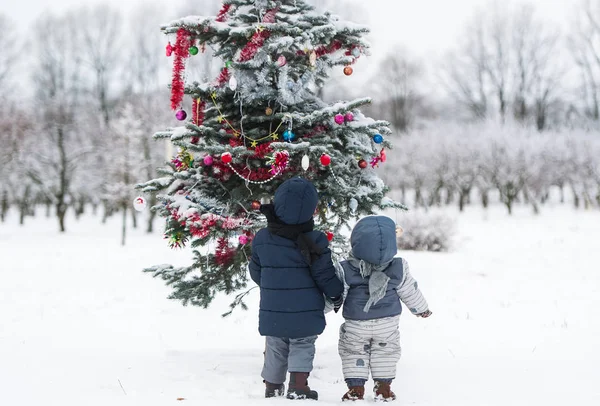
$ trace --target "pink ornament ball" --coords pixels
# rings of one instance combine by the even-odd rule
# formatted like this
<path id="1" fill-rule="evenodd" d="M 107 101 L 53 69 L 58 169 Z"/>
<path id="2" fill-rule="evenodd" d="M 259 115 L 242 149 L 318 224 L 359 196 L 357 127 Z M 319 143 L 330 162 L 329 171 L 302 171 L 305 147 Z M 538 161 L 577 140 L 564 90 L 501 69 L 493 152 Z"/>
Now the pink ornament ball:
<path id="1" fill-rule="evenodd" d="M 278 66 L 281 67 L 285 66 L 287 63 L 286 57 L 282 55 L 278 57 L 277 62 Z"/>
<path id="2" fill-rule="evenodd" d="M 340 125 L 344 123 L 345 117 L 344 119 L 344 115 L 340 114 L 337 114 L 335 117 L 335 122 Z"/>
<path id="3" fill-rule="evenodd" d="M 239 243 L 242 245 L 246 245 L 248 242 L 248 236 L 244 235 L 240 235 L 239 238 Z"/>
<path id="4" fill-rule="evenodd" d="M 352 112 L 347 112 L 349 113 L 346 113 L 345 117 L 345 121 L 350 122 L 354 120 L 354 116 Z"/>
<path id="5" fill-rule="evenodd" d="M 204 157 L 203 162 L 205 166 L 211 166 L 213 163 L 213 157 L 210 155 L 208 155 Z"/>
<path id="6" fill-rule="evenodd" d="M 187 113 L 182 109 L 181 109 L 176 112 L 176 116 L 177 120 L 182 121 L 186 119 L 187 117 Z"/>

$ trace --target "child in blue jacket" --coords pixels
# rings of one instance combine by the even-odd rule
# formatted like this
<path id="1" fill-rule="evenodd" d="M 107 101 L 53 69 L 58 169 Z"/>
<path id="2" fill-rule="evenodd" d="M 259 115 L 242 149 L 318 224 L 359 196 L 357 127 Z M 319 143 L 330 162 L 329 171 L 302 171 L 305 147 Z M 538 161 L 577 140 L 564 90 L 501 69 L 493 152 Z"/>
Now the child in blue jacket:
<path id="1" fill-rule="evenodd" d="M 387 401 L 394 400 L 395 396 L 390 386 L 396 374 L 396 366 L 401 354 L 399 339 L 399 318 L 402 311 L 401 301 L 418 317 L 427 317 L 431 315 L 426 301 L 409 271 L 407 262 L 401 258 L 397 258 L 396 226 L 393 220 L 384 216 L 369 216 L 360 220 L 353 229 L 351 236 L 351 252 L 347 260 L 340 263 L 347 292 L 343 308 L 345 323 L 341 325 L 338 349 L 342 360 L 344 378 L 349 388 L 341 400 L 362 400 L 365 392 L 364 387 L 370 372 L 375 383 L 374 392 L 375 398 Z"/>
<path id="2" fill-rule="evenodd" d="M 334 303 L 334 310 L 338 311 L 342 304 L 343 284 L 337 277 L 326 236 L 321 232 L 313 230 L 313 216 L 318 203 L 318 194 L 311 182 L 301 178 L 294 178 L 284 182 L 276 191 L 273 205 L 263 205 L 260 210 L 267 217 L 268 227 L 259 231 L 253 240 L 252 257 L 249 263 L 250 275 L 260 288 L 259 333 L 266 337 L 265 359 L 262 376 L 266 385 L 265 397 L 282 396 L 288 370 L 290 377 L 287 397 L 291 399 L 318 399 L 318 394 L 308 386 L 307 378 L 312 370 L 317 336 L 323 332 L 326 325 L 324 311 L 326 297 Z"/>

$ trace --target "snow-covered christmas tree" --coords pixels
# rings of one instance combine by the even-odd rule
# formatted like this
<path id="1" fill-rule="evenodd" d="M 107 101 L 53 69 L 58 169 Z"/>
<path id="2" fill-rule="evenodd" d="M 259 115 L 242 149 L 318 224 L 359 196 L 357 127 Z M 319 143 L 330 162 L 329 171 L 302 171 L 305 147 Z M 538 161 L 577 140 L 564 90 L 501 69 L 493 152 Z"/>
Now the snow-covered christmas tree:
<path id="1" fill-rule="evenodd" d="M 170 107 L 185 125 L 155 134 L 156 138 L 169 139 L 179 152 L 161 172 L 162 177 L 139 186 L 146 193 L 159 193 L 160 204 L 155 208 L 166 220 L 165 236 L 172 247 L 182 247 L 189 243 L 194 251 L 193 265 L 178 268 L 168 265 L 155 266 L 146 270 L 163 279 L 174 289 L 171 298 L 207 308 L 218 292 L 232 293 L 242 291 L 247 285 L 247 262 L 251 255 L 252 236 L 267 223 L 259 211 L 261 203 L 269 202 L 278 186 L 287 179 L 299 176 L 311 180 L 321 195 L 315 226 L 328 235 L 335 256 L 346 252 L 347 238 L 341 233 L 351 220 L 387 207 L 404 208 L 384 196 L 387 188 L 374 170 L 386 160 L 385 148 L 390 148 L 388 122 L 366 118 L 357 108 L 371 102 L 368 98 L 328 105 L 317 96 L 333 68 L 352 76 L 354 63 L 368 51 L 368 44 L 363 38 L 368 29 L 326 13 L 320 16 L 303 0 L 225 0 L 217 17 L 185 17 L 161 28 L 169 37 L 166 55 L 174 57 Z M 212 81 L 186 83 L 185 69 L 205 47 L 210 47 L 223 64 L 220 74 Z M 244 293 L 240 293 L 232 304 L 244 306 Z"/>

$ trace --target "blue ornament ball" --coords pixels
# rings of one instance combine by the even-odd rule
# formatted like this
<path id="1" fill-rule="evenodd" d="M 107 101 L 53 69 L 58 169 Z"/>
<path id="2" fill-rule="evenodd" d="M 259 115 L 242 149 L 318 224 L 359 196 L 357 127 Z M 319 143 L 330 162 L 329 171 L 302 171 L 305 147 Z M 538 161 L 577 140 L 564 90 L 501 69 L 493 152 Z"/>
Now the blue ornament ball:
<path id="1" fill-rule="evenodd" d="M 373 137 L 373 141 L 378 144 L 381 144 L 383 141 L 383 136 L 380 134 L 375 134 Z"/>
<path id="2" fill-rule="evenodd" d="M 292 131 L 288 130 L 287 130 L 283 132 L 283 137 L 285 141 L 291 141 L 295 139 L 295 135 Z"/>

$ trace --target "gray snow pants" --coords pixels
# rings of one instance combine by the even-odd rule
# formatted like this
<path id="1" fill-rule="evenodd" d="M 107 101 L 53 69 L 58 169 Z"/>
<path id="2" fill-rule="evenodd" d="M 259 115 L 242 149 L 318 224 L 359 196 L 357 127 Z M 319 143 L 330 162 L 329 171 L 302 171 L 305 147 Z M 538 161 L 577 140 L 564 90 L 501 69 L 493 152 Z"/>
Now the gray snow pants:
<path id="1" fill-rule="evenodd" d="M 396 367 L 401 355 L 401 349 L 399 339 L 399 316 L 371 320 L 347 320 L 340 328 L 340 335 L 338 348 L 342 363 L 344 377 L 346 381 L 366 381 L 369 377 L 369 369 L 374 380 L 390 381 L 396 377 Z"/>
<path id="2" fill-rule="evenodd" d="M 262 377 L 266 381 L 275 384 L 285 383 L 288 370 L 291 372 L 303 372 L 308 373 L 312 371 L 315 352 L 315 342 L 318 336 L 314 336 L 292 339 L 266 336 L 266 347 Z"/>

